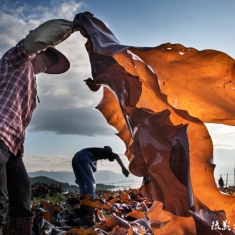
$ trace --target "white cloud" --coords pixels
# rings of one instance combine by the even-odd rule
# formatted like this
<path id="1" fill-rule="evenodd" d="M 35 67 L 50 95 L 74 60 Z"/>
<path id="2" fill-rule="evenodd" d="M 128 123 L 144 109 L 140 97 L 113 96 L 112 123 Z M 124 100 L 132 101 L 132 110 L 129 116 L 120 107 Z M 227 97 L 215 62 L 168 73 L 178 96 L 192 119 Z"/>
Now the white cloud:
<path id="1" fill-rule="evenodd" d="M 36 155 L 32 156 L 24 157 L 24 163 L 27 167 L 28 171 L 33 172 L 33 171 L 37 171 L 38 169 L 42 169 L 46 171 L 72 171 L 71 163 L 72 157 L 73 156 L 68 156 L 60 154 L 55 154 L 53 155 Z"/>
<path id="2" fill-rule="evenodd" d="M 234 146 L 235 140 L 235 127 L 221 124 L 206 124 L 207 127 L 213 142 L 214 148 L 215 149 L 224 149 L 233 150 L 235 153 L 235 144 Z"/>
<path id="3" fill-rule="evenodd" d="M 27 156 L 23 158 L 24 162 L 29 172 L 37 171 L 38 169 L 42 169 L 45 171 L 72 171 L 72 167 L 71 164 L 73 156 L 72 154 L 71 156 L 60 154 L 52 154 L 50 155 L 41 155 Z M 106 169 L 113 171 L 117 173 L 122 173 L 119 165 L 116 161 L 112 162 L 110 162 L 107 160 L 101 160 L 103 161 L 98 161 L 97 168 L 100 170 L 108 170 Z M 124 164 L 124 165 L 128 166 L 128 161 L 126 157 L 123 157 L 122 160 Z"/>
<path id="4" fill-rule="evenodd" d="M 220 176 L 221 174 L 226 184 L 226 179 L 229 186 L 234 184 L 234 177 L 235 155 L 235 127 L 221 124 L 206 124 L 207 127 L 213 142 L 214 151 L 213 154 L 213 158 L 215 166 L 214 174 L 216 182 L 217 183 Z"/>
<path id="5" fill-rule="evenodd" d="M 65 18 L 67 17 L 73 19 L 75 14 L 78 13 L 79 9 L 83 6 L 83 2 L 80 2 L 78 3 L 74 1 L 67 1 L 58 6 L 58 8 L 53 11 L 56 12 L 60 12 L 60 17 Z"/>
<path id="6" fill-rule="evenodd" d="M 1 5 L 0 14 L 0 29 L 1 33 L 0 38 L 0 48 L 1 54 L 6 51 L 9 47 L 13 46 L 20 40 L 26 36 L 30 29 L 36 28 L 39 24 L 51 19 L 56 19 L 60 18 L 70 20 L 72 21 L 75 15 L 79 12 L 81 7 L 86 5 L 82 2 L 78 2 L 71 0 L 72 1 L 49 2 L 52 7 L 44 7 L 40 5 L 34 7 L 24 3 L 15 2 L 14 4 L 6 2 Z"/>

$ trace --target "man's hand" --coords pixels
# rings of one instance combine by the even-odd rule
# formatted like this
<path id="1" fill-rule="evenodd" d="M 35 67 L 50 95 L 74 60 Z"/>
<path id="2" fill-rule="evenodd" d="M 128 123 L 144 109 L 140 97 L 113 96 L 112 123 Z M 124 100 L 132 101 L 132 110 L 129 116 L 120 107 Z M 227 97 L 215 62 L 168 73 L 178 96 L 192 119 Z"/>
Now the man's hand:
<path id="1" fill-rule="evenodd" d="M 86 37 L 88 36 L 86 32 L 86 31 L 81 23 L 82 22 L 79 22 L 81 14 L 82 15 L 93 16 L 93 14 L 89 12 L 84 12 L 76 14 L 73 20 L 73 30 L 76 31 L 80 31 L 81 34 Z"/>
<path id="2" fill-rule="evenodd" d="M 85 81 L 87 86 L 89 87 L 91 91 L 98 91 L 100 89 L 101 85 L 97 83 L 93 80 L 90 78 L 87 79 L 83 81 Z"/>
<path id="3" fill-rule="evenodd" d="M 120 157 L 117 155 L 116 160 L 119 164 L 121 166 L 122 172 L 127 178 L 130 173 L 126 168 L 123 163 Z"/>
<path id="4" fill-rule="evenodd" d="M 130 173 L 124 166 L 122 169 L 122 172 L 127 178 Z"/>
<path id="5" fill-rule="evenodd" d="M 73 20 L 74 21 L 76 21 L 80 19 L 81 14 L 83 14 L 89 16 L 93 16 L 93 14 L 87 11 L 85 12 L 84 12 L 76 14 Z"/>

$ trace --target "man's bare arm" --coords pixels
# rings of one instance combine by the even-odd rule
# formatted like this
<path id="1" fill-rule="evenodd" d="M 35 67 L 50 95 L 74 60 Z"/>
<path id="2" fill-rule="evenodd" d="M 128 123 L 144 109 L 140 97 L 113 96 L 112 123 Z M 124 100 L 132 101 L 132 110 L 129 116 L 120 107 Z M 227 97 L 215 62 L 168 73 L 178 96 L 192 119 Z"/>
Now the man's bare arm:
<path id="1" fill-rule="evenodd" d="M 116 159 L 119 164 L 120 165 L 122 169 L 122 172 L 127 178 L 130 173 L 126 168 L 123 163 L 119 156 L 116 158 Z"/>

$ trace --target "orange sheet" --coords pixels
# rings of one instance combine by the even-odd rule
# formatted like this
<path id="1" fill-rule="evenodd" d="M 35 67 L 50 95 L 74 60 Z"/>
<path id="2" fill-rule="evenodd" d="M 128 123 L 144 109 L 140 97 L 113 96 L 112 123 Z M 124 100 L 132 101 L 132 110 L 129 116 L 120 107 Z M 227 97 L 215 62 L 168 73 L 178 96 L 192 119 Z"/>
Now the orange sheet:
<path id="1" fill-rule="evenodd" d="M 85 81 L 92 91 L 96 91 L 102 86 L 104 90 L 102 99 L 96 108 L 102 112 L 108 123 L 117 129 L 118 135 L 124 142 L 126 146 L 126 155 L 130 161 L 129 168 L 132 174 L 148 179 L 148 183 L 143 185 L 140 189 L 141 193 L 156 201 L 157 205 L 163 205 L 163 211 L 156 207 L 156 218 L 151 211 L 151 218 L 154 234 L 196 234 L 200 235 L 211 234 L 234 234 L 233 230 L 212 230 L 211 226 L 216 220 L 221 226 L 226 218 L 232 227 L 235 222 L 235 202 L 234 197 L 221 194 L 216 186 L 213 175 L 214 168 L 213 159 L 213 144 L 204 122 L 219 123 L 235 125 L 234 59 L 221 52 L 213 50 L 198 51 L 193 48 L 187 48 L 179 44 L 163 44 L 154 48 L 139 48 L 121 45 L 109 29 L 97 18 L 82 13 L 75 20 L 82 33 L 88 40 L 86 47 L 90 58 L 93 78 Z M 171 226 L 178 228 L 177 233 L 173 232 Z M 166 212 L 168 218 L 166 223 L 165 218 Z M 156 227 L 156 223 L 162 225 Z"/>

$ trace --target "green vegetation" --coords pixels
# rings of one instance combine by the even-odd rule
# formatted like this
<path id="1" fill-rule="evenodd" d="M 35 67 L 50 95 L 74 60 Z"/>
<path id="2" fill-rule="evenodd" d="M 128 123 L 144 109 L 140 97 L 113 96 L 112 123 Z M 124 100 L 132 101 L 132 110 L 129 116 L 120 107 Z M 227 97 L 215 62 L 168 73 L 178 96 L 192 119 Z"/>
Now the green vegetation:
<path id="1" fill-rule="evenodd" d="M 66 200 L 66 196 L 61 193 L 56 193 L 55 195 L 51 196 L 49 194 L 45 194 L 47 195 L 42 199 L 49 201 L 54 204 L 61 202 L 65 202 Z M 32 201 L 33 204 L 37 204 L 39 203 L 41 198 L 39 197 L 33 197 L 31 201 Z"/>
<path id="2" fill-rule="evenodd" d="M 34 178 L 29 177 L 30 183 L 32 187 L 37 184 L 44 183 L 42 184 L 52 185 L 50 184 L 60 185 L 62 190 L 74 191 L 78 191 L 79 189 L 79 187 L 75 185 L 70 185 L 67 183 L 59 182 L 53 179 L 49 178 L 45 176 L 40 176 L 36 177 L 32 177 Z"/>
<path id="3" fill-rule="evenodd" d="M 62 194 L 60 193 L 55 194 L 54 196 L 50 196 L 48 193 L 45 197 L 45 200 L 47 200 L 53 203 L 54 204 L 61 202 L 65 202 L 66 201 L 66 197 Z"/>

